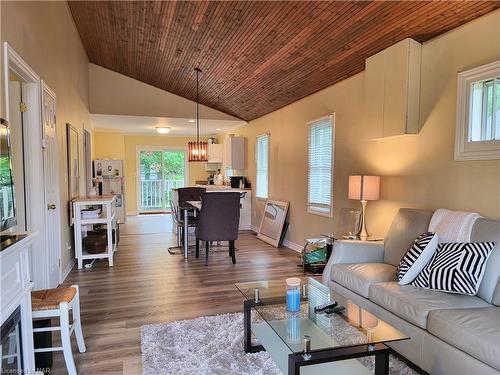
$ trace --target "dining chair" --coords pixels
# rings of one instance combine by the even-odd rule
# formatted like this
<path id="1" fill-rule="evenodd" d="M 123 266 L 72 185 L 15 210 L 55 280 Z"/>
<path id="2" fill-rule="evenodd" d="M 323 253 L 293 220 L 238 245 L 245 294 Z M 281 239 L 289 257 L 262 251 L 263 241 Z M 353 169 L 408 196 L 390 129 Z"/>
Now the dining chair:
<path id="1" fill-rule="evenodd" d="M 180 254 L 183 252 L 175 252 L 174 249 L 182 249 L 182 247 L 184 236 L 189 234 L 184 233 L 184 219 L 182 207 L 186 207 L 188 201 L 201 201 L 201 196 L 206 190 L 205 188 L 195 187 L 185 187 L 177 189 L 177 205 L 170 199 L 170 203 L 172 214 L 173 223 L 176 228 L 177 240 L 177 246 L 168 247 L 168 252 L 173 255 Z M 188 223 L 189 227 L 196 227 L 198 223 L 198 218 L 196 213 L 194 210 L 188 213 L 189 217 Z"/>
<path id="2" fill-rule="evenodd" d="M 235 247 L 235 242 L 238 237 L 238 233 L 240 214 L 240 194 L 237 192 L 212 192 L 210 193 L 204 193 L 201 198 L 202 204 L 199 216 L 199 221 L 195 230 L 196 240 L 196 257 L 199 258 L 199 246 L 200 240 L 205 242 L 206 253 L 205 264 L 208 264 L 208 259 L 210 242 L 215 241 L 229 241 L 229 255 L 232 259 L 232 263 L 236 264 Z"/>

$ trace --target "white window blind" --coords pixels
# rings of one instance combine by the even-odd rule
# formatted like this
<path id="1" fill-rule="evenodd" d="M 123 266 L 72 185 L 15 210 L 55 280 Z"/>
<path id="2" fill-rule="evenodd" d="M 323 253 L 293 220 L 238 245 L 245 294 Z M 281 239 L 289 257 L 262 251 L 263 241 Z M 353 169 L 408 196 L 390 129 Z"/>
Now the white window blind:
<path id="1" fill-rule="evenodd" d="M 308 160 L 308 211 L 314 213 L 331 217 L 332 213 L 333 152 L 333 128 L 334 114 L 309 122 L 309 137 Z"/>
<path id="2" fill-rule="evenodd" d="M 269 157 L 269 134 L 258 135 L 256 142 L 256 196 L 262 198 L 268 198 L 268 179 Z"/>

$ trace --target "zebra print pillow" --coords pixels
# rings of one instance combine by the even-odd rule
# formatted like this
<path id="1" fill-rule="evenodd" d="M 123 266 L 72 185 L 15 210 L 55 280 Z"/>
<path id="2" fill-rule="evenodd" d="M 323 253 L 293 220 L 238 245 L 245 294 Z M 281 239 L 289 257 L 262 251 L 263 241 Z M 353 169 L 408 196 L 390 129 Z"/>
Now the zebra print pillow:
<path id="1" fill-rule="evenodd" d="M 469 295 L 476 295 L 478 291 L 486 266 L 486 262 L 495 245 L 495 242 L 478 242 L 474 243 L 446 243 L 440 244 L 433 257 L 411 284 L 415 286 L 447 292 Z"/>
<path id="2" fill-rule="evenodd" d="M 438 246 L 438 235 L 430 232 L 419 235 L 414 241 L 401 260 L 396 271 L 399 285 L 404 285 L 408 284 L 416 278 L 432 257 Z"/>

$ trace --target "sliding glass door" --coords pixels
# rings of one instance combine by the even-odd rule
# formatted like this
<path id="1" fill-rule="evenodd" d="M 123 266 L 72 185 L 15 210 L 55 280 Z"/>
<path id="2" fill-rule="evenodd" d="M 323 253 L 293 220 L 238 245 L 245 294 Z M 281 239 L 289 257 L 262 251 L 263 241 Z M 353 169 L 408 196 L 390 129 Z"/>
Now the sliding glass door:
<path id="1" fill-rule="evenodd" d="M 151 149 L 142 149 L 138 151 L 139 176 L 138 191 L 139 213 L 156 212 L 166 212 L 170 210 L 170 202 L 172 199 L 172 189 L 185 186 L 186 176 L 186 159 L 184 150 L 178 150 L 153 148 Z"/>

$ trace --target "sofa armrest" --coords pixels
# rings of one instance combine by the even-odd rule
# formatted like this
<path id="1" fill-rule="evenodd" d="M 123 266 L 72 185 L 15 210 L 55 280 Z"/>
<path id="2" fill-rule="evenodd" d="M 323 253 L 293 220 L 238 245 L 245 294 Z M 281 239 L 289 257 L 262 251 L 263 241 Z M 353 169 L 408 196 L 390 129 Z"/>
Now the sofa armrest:
<path id="1" fill-rule="evenodd" d="M 384 263 L 384 242 L 376 242 L 353 240 L 338 240 L 334 242 L 331 256 L 329 259 L 322 275 L 322 281 L 324 285 L 329 285 L 331 269 L 333 264 L 344 263 Z"/>

